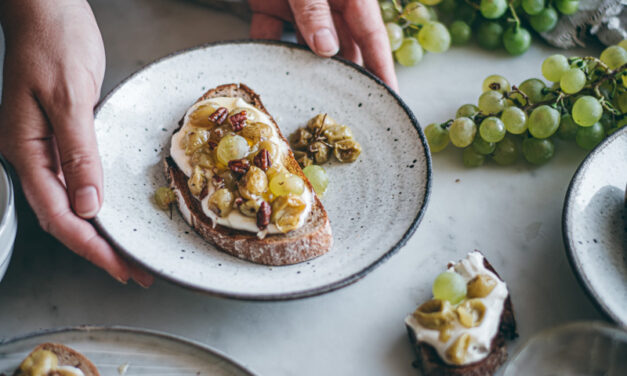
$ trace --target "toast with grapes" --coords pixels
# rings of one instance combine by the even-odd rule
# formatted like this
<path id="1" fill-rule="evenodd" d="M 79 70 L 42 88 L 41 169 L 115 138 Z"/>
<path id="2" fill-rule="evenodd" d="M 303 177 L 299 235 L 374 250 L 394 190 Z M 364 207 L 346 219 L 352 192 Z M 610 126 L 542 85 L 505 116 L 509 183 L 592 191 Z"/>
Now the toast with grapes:
<path id="1" fill-rule="evenodd" d="M 176 203 L 181 215 L 199 235 L 225 252 L 242 259 L 265 265 L 285 265 L 299 263 L 322 255 L 331 248 L 333 241 L 331 228 L 326 211 L 294 157 L 286 139 L 256 93 L 244 84 L 226 84 L 207 91 L 186 113 L 173 135 L 169 154 L 165 157 L 164 166 L 170 189 L 170 200 Z"/>
<path id="2" fill-rule="evenodd" d="M 64 345 L 55 343 L 43 343 L 35 348 L 22 362 L 18 368 L 13 374 L 13 376 L 29 376 L 33 375 L 50 376 L 100 376 L 99 372 L 94 364 L 82 354 L 75 350 Z"/>
<path id="3" fill-rule="evenodd" d="M 484 256 L 479 251 L 473 251 L 456 264 L 450 263 L 448 269 L 437 277 L 433 285 L 434 298 L 424 303 L 405 319 L 408 335 L 417 359 L 416 363 L 424 376 L 483 376 L 494 375 L 507 358 L 506 340 L 511 340 L 517 337 L 513 308 L 507 286 Z"/>

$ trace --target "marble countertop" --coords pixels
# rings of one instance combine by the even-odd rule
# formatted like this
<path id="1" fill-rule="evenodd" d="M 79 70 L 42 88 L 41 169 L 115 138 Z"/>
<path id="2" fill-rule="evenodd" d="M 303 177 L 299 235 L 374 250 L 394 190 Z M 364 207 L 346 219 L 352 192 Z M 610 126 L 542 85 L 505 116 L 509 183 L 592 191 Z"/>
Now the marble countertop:
<path id="1" fill-rule="evenodd" d="M 255 303 L 207 297 L 158 280 L 148 291 L 134 285 L 123 286 L 67 250 L 42 231 L 20 192 L 18 196 L 19 231 L 13 258 L 5 279 L 0 283 L 0 338 L 12 337 L 45 328 L 91 324 L 136 326 L 169 332 L 203 342 L 226 353 L 262 375 L 411 375 L 413 358 L 402 319 L 429 296 L 431 282 L 450 260 L 457 260 L 473 249 L 483 250 L 509 286 L 517 316 L 520 338 L 510 346 L 513 351 L 538 330 L 573 320 L 602 319 L 574 277 L 565 254 L 561 232 L 562 205 L 568 184 L 585 153 L 572 146 L 557 144 L 557 157 L 547 166 L 534 169 L 522 163 L 505 169 L 492 164 L 472 171 L 462 167 L 460 152 L 446 152 L 433 157 L 433 189 L 427 213 L 412 239 L 396 255 L 357 284 L 323 296 L 290 302 Z M 104 37 L 107 54 L 107 68 L 103 94 L 142 65 L 173 51 L 211 41 L 246 38 L 249 26 L 239 19 L 189 3 L 164 0 L 92 0 L 92 5 Z M 542 59 L 556 51 L 536 42 L 524 57 L 512 58 L 502 53 L 486 53 L 475 47 L 455 48 L 443 55 L 428 54 L 418 68 L 398 68 L 401 94 L 423 125 L 450 117 L 459 105 L 477 100 L 483 78 L 492 73 L 504 74 L 514 83 L 539 74 Z M 567 53 L 572 54 L 599 54 L 599 46 Z"/>

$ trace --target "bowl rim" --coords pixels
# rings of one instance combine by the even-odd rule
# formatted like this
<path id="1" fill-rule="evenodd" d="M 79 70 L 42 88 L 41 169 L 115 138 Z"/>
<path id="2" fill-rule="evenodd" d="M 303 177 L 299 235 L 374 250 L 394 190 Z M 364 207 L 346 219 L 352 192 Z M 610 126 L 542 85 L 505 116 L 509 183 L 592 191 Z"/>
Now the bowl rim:
<path id="1" fill-rule="evenodd" d="M 108 233 L 98 217 L 90 220 L 99 233 L 124 257 L 131 262 L 137 264 L 170 283 L 181 286 L 190 290 L 214 296 L 238 300 L 255 301 L 284 301 L 316 296 L 337 290 L 357 282 L 386 261 L 408 242 L 417 229 L 423 218 L 430 198 L 432 186 L 432 163 L 430 150 L 424 134 L 420 125 L 412 111 L 399 95 L 379 78 L 361 66 L 335 55 L 331 59 L 344 65 L 367 77 L 376 85 L 387 91 L 407 115 L 423 147 L 426 169 L 425 174 L 426 178 L 424 198 L 415 217 L 399 241 L 370 264 L 358 271 L 334 282 L 318 287 L 287 293 L 234 293 L 198 286 L 178 277 L 172 276 L 148 265 L 134 255 L 119 244 L 112 235 Z M 147 64 L 130 75 L 113 88 L 98 104 L 95 109 L 95 118 L 103 106 L 119 89 L 136 76 L 155 64 L 182 54 L 211 47 L 230 45 L 242 45 L 246 44 L 259 45 L 269 45 L 307 52 L 314 55 L 306 46 L 290 42 L 261 39 L 257 40 L 249 39 L 211 42 L 176 51 L 159 58 Z"/>
<path id="2" fill-rule="evenodd" d="M 4 189 L 7 193 L 2 195 L 6 200 L 6 207 L 0 207 L 0 228 L 0 233 L 7 224 L 8 218 L 10 213 L 14 206 L 14 191 L 11 177 L 9 173 L 9 166 L 5 159 L 0 154 L 0 188 L 4 188 L 0 192 L 1 195 Z"/>
<path id="3" fill-rule="evenodd" d="M 585 158 L 579 166 L 573 176 L 567 190 L 564 201 L 562 216 L 562 237 L 567 258 L 577 280 L 596 308 L 600 312 L 607 318 L 623 327 L 627 327 L 627 319 L 621 318 L 608 307 L 597 293 L 590 282 L 587 278 L 582 265 L 577 255 L 576 249 L 577 247 L 572 236 L 571 219 L 575 194 L 581 184 L 582 179 L 592 160 L 614 141 L 621 137 L 627 137 L 627 124 L 617 130 L 594 148 Z"/>

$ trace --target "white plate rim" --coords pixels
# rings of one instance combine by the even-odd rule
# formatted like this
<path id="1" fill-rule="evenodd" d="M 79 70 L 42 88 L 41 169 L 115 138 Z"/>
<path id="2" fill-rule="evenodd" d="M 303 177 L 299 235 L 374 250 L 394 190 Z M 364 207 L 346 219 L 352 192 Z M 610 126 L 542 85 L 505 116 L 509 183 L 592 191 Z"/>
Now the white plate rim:
<path id="1" fill-rule="evenodd" d="M 594 286 L 587 278 L 584 270 L 585 268 L 580 261 L 577 255 L 577 247 L 572 236 L 572 224 L 570 219 L 575 193 L 578 189 L 585 173 L 593 159 L 604 149 L 618 138 L 627 136 L 627 125 L 620 128 L 594 148 L 586 157 L 577 169 L 570 183 L 566 193 L 562 215 L 562 233 L 566 254 L 572 269 L 579 283 L 595 306 L 605 317 L 618 324 L 627 327 L 627 317 L 622 317 L 614 312 L 607 306 L 602 298 L 598 295 Z"/>
<path id="2" fill-rule="evenodd" d="M 209 295 L 237 300 L 254 301 L 277 301 L 292 300 L 316 296 L 337 290 L 357 282 L 386 261 L 405 245 L 415 232 L 422 220 L 430 199 L 432 182 L 432 161 L 429 146 L 421 127 L 414 114 L 400 96 L 379 78 L 361 66 L 338 56 L 330 58 L 351 68 L 370 79 L 376 85 L 383 87 L 399 105 L 407 115 L 415 130 L 423 147 L 426 164 L 426 179 L 424 199 L 416 216 L 409 227 L 397 243 L 390 249 L 368 266 L 357 272 L 339 280 L 325 285 L 301 291 L 286 293 L 257 294 L 233 293 L 193 285 L 180 278 L 162 272 L 146 264 L 123 247 L 105 228 L 96 216 L 91 221 L 99 233 L 126 259 L 146 269 L 155 275 L 170 283 L 181 286 L 187 289 Z M 256 44 L 277 46 L 311 52 L 308 48 L 302 45 L 290 42 L 262 39 L 240 39 L 234 40 L 212 42 L 176 51 L 155 60 L 147 64 L 127 77 L 114 87 L 96 106 L 94 116 L 96 117 L 103 106 L 119 89 L 136 76 L 153 65 L 182 54 L 209 47 L 242 44 Z"/>
<path id="3" fill-rule="evenodd" d="M 79 326 L 72 326 L 44 329 L 21 335 L 5 339 L 0 339 L 0 351 L 4 346 L 39 337 L 44 337 L 49 335 L 67 333 L 83 333 L 88 334 L 92 332 L 106 332 L 111 333 L 138 334 L 145 335 L 193 347 L 210 354 L 227 362 L 238 368 L 242 372 L 251 376 L 256 376 L 254 372 L 220 351 L 205 344 L 176 335 L 156 330 L 150 329 L 118 325 L 107 326 L 89 325 L 81 325 Z"/>

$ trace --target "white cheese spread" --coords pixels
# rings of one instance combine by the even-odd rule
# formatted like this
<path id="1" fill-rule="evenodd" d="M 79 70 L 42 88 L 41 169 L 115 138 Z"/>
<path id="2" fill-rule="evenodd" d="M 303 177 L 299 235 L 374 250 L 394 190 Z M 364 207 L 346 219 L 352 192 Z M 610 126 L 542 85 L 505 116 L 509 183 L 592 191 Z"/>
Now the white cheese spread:
<path id="1" fill-rule="evenodd" d="M 455 320 L 447 341 L 440 341 L 440 331 L 423 327 L 413 315 L 406 316 L 405 322 L 412 328 L 417 341 L 427 343 L 435 349 L 442 360 L 448 364 L 454 364 L 446 357 L 446 351 L 462 333 L 469 333 L 474 338 L 466 353 L 463 365 L 481 361 L 490 353 L 492 341 L 499 329 L 501 315 L 504 307 L 504 303 L 508 296 L 507 285 L 493 273 L 485 267 L 483 254 L 475 251 L 471 253 L 463 260 L 449 268 L 449 271 L 453 271 L 462 276 L 467 283 L 478 275 L 487 275 L 494 279 L 497 283 L 493 290 L 485 297 L 479 298 L 486 308 L 483 319 L 478 326 L 471 328 L 464 327 L 459 321 Z"/>
<path id="2" fill-rule="evenodd" d="M 278 146 L 278 160 L 282 161 L 289 151 L 288 145 L 281 138 L 274 124 L 266 114 L 240 98 L 218 97 L 200 101 L 192 106 L 185 115 L 182 127 L 172 137 L 170 149 L 170 155 L 181 171 L 189 178 L 192 174 L 193 168 L 190 162 L 190 158 L 182 147 L 183 139 L 193 128 L 190 123 L 190 115 L 199 107 L 205 105 L 212 105 L 216 107 L 225 107 L 229 112 L 236 108 L 246 109 L 247 117 L 250 121 L 263 123 L 270 126 L 272 133 L 269 141 Z M 268 234 L 277 234 L 282 232 L 271 222 L 266 229 L 261 232 L 257 226 L 256 218 L 246 216 L 237 210 L 232 210 L 226 217 L 221 217 L 208 208 L 208 202 L 215 189 L 211 181 L 211 173 L 207 172 L 206 176 L 208 180 L 208 195 L 201 202 L 201 206 L 205 215 L 210 218 L 215 226 L 216 224 L 238 230 L 256 233 L 259 238 L 263 238 Z M 306 185 L 304 191 L 299 197 L 307 204 L 305 209 L 300 215 L 297 229 L 304 225 L 312 207 L 313 193 Z M 191 214 L 182 199 L 182 194 L 176 190 L 181 213 L 189 224 L 191 221 Z"/>

